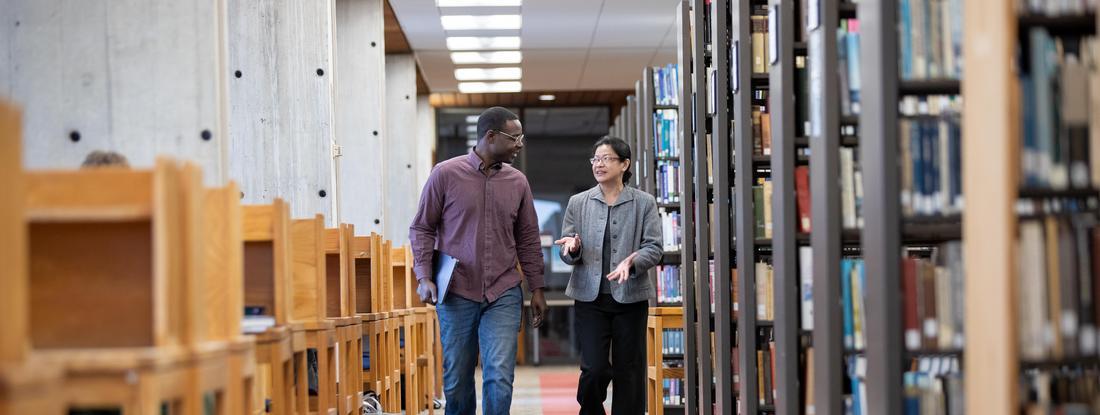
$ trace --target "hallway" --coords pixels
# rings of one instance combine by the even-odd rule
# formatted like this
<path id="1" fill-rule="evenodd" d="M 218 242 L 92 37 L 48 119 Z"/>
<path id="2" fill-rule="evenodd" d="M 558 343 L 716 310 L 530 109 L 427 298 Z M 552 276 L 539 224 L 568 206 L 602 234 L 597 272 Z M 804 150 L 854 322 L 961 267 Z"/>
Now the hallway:
<path id="1" fill-rule="evenodd" d="M 579 371 L 578 366 L 521 366 L 516 368 L 516 376 L 513 395 L 512 415 L 569 415 L 578 414 L 579 406 L 576 400 L 576 389 L 578 381 Z M 476 376 L 478 386 L 479 408 L 481 397 L 481 376 L 480 369 Z M 609 386 L 608 398 L 605 402 L 605 407 L 610 414 L 611 390 Z"/>

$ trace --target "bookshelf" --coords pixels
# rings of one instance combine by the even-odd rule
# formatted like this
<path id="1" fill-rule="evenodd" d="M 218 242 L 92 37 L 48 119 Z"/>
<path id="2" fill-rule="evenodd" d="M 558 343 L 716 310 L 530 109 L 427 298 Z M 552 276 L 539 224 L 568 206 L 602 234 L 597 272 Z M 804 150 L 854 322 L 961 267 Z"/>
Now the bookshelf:
<path id="1" fill-rule="evenodd" d="M 1064 297 L 1066 284 L 1081 284 L 1080 293 L 1089 291 L 1085 284 L 1096 284 L 1095 254 L 1090 255 L 1089 235 L 1095 250 L 1096 185 L 1098 136 L 1095 121 L 1100 114 L 1095 35 L 1098 24 L 1095 10 L 1055 8 L 1070 5 L 1044 1 L 1015 5 L 988 1 L 966 2 L 966 71 L 983 75 L 969 78 L 962 85 L 964 95 L 984 97 L 982 101 L 965 100 L 963 125 L 965 170 L 963 176 L 968 209 L 982 214 L 967 217 L 963 228 L 967 276 L 965 368 L 967 379 L 994 379 L 990 382 L 966 382 L 967 412 L 1033 413 L 1060 412 L 1095 413 L 1097 391 L 1079 380 L 1095 378 L 1096 346 L 1075 341 L 1093 336 L 1084 329 L 1095 327 L 1095 302 L 1085 296 Z M 1066 230 L 1084 232 L 1085 240 L 1064 237 Z M 1065 324 L 1075 314 L 1072 306 L 1081 301 L 1075 324 Z M 1082 163 L 1082 177 L 1074 177 L 1076 163 Z M 1059 392 L 1067 389 L 1084 392 L 1079 395 Z M 1037 330 L 1047 335 L 1031 338 Z M 1077 373 L 1076 382 L 1068 374 Z"/>
<path id="2" fill-rule="evenodd" d="M 703 160 L 711 160 L 708 141 L 714 121 L 708 109 L 708 74 L 711 70 L 710 59 L 713 50 L 706 33 L 709 12 L 705 0 L 692 0 L 690 10 L 691 30 L 681 38 L 679 49 L 682 61 L 688 61 L 686 54 L 690 53 L 690 65 L 681 65 L 686 75 L 687 67 L 691 68 L 691 87 L 685 90 L 684 97 L 688 97 L 687 91 L 692 91 L 690 107 L 684 99 L 681 112 L 686 114 L 685 109 L 691 109 L 692 130 L 685 131 L 683 151 L 694 163 L 682 165 L 685 172 L 692 172 L 692 194 L 697 196 L 692 206 L 691 227 L 685 230 L 685 235 L 692 235 L 694 242 L 694 256 L 685 256 L 685 261 L 690 261 L 694 268 L 693 275 L 695 318 L 692 322 L 695 333 L 694 345 L 697 352 L 695 361 L 698 366 L 695 382 L 696 392 L 693 409 L 689 407 L 688 413 L 712 414 L 715 391 L 711 386 L 715 384 L 714 370 L 721 359 L 712 359 L 712 355 L 729 356 L 720 350 L 714 350 L 713 315 L 711 305 L 710 258 L 714 253 L 711 248 L 710 206 L 716 185 L 712 188 L 709 167 Z M 685 236 L 685 246 L 690 245 Z M 693 387 L 689 384 L 689 395 Z M 685 315 L 691 313 L 685 308 Z"/>
<path id="3" fill-rule="evenodd" d="M 701 367 L 698 362 L 710 361 L 702 358 L 698 345 L 701 329 L 695 321 L 699 320 L 696 293 L 691 288 L 697 285 L 696 250 L 692 240 L 695 230 L 697 181 L 691 173 L 695 171 L 693 145 L 695 137 L 693 127 L 698 118 L 693 109 L 696 102 L 694 91 L 698 84 L 693 75 L 695 57 L 692 30 L 694 19 L 690 0 L 681 0 L 677 6 L 677 49 L 678 115 L 679 119 L 677 139 L 679 144 L 680 173 L 679 177 L 681 225 L 681 291 L 683 295 L 683 322 L 685 330 L 685 389 L 683 406 L 687 415 L 699 414 L 699 384 Z M 705 186 L 702 193 L 707 194 Z"/>
<path id="4" fill-rule="evenodd" d="M 770 91 L 768 104 L 771 117 L 772 144 L 770 161 L 773 196 L 772 260 L 774 280 L 774 308 L 775 317 L 773 331 L 775 338 L 775 412 L 779 414 L 803 414 L 802 388 L 808 381 L 801 376 L 802 344 L 801 282 L 799 247 L 809 242 L 808 235 L 800 232 L 796 186 L 796 165 L 804 164 L 797 152 L 799 148 L 805 148 L 808 143 L 797 124 L 800 120 L 796 108 L 796 96 L 802 102 L 804 97 L 795 81 L 799 57 L 805 58 L 807 51 L 796 14 L 800 9 L 800 2 L 793 0 L 770 0 L 767 7 L 769 24 L 768 39 L 770 51 L 775 54 L 768 63 Z"/>

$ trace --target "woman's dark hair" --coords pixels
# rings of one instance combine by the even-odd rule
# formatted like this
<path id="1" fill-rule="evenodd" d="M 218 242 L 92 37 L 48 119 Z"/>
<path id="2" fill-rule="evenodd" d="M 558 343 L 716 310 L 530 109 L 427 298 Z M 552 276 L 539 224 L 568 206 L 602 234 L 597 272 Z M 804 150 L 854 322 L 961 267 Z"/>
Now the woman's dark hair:
<path id="1" fill-rule="evenodd" d="M 611 136 L 604 136 L 597 141 L 592 148 L 593 156 L 598 148 L 603 145 L 607 145 L 615 152 L 617 157 L 619 157 L 621 162 L 632 160 L 631 151 L 629 144 L 623 140 L 619 138 Z M 624 171 L 622 179 L 625 185 L 633 175 L 629 166 L 626 171 Z"/>

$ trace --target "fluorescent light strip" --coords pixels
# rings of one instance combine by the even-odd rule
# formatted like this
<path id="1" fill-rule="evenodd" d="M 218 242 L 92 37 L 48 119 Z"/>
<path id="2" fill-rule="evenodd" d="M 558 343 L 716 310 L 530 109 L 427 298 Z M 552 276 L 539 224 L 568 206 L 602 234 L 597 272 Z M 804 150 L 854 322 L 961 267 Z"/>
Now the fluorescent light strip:
<path id="1" fill-rule="evenodd" d="M 522 70 L 518 67 L 501 67 L 499 68 L 459 68 L 455 70 L 455 78 L 459 81 L 479 81 L 502 80 L 519 80 L 522 76 Z"/>
<path id="2" fill-rule="evenodd" d="M 545 95 L 540 95 L 539 98 L 542 101 L 552 101 L 556 99 L 556 96 L 551 94 L 543 94 Z"/>
<path id="3" fill-rule="evenodd" d="M 472 50 L 519 49 L 521 44 L 520 37 L 516 36 L 484 37 L 468 37 L 447 37 L 446 41 L 448 49 L 453 51 L 458 50 Z"/>
<path id="4" fill-rule="evenodd" d="M 459 91 L 463 93 L 495 93 L 518 92 L 522 90 L 522 86 L 521 82 L 515 81 L 507 81 L 505 82 L 460 82 L 458 85 Z"/>
<path id="5" fill-rule="evenodd" d="M 522 19 L 521 15 L 485 15 L 481 16 L 467 15 L 446 15 L 440 17 L 443 29 L 447 31 L 476 30 L 517 30 L 521 28 L 522 24 Z"/>
<path id="6" fill-rule="evenodd" d="M 437 0 L 437 6 L 440 7 L 516 7 L 521 6 L 522 0 Z"/>
<path id="7" fill-rule="evenodd" d="M 479 115 L 468 115 L 466 118 L 466 122 L 470 124 L 477 124 L 479 120 Z"/>
<path id="8" fill-rule="evenodd" d="M 496 51 L 494 52 L 452 52 L 451 56 L 453 63 L 458 64 L 517 64 L 522 62 L 522 53 L 519 51 Z"/>

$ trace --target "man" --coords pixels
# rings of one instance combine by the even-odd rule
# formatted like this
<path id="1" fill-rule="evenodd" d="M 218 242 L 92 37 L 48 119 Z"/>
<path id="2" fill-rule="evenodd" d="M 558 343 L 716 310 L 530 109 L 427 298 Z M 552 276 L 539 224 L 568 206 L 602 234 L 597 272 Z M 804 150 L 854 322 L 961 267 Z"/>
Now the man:
<path id="1" fill-rule="evenodd" d="M 520 287 L 521 275 L 525 277 L 532 294 L 532 326 L 541 326 L 546 306 L 544 297 L 543 264 L 538 225 L 529 184 L 523 174 L 509 165 L 524 147 L 522 126 L 516 115 L 500 106 L 484 110 L 478 121 L 479 143 L 467 154 L 439 163 L 433 170 L 423 190 L 418 210 L 410 229 L 410 239 L 414 257 L 414 269 L 419 281 L 418 294 L 423 301 L 437 304 L 444 361 L 444 387 L 447 415 L 474 415 L 476 407 L 474 373 L 479 350 L 483 369 L 483 413 L 487 415 L 508 414 L 511 403 L 518 335 L 521 322 L 523 297 Z M 432 277 L 432 261 L 434 248 L 459 260 L 445 297 L 440 299 Z"/>

